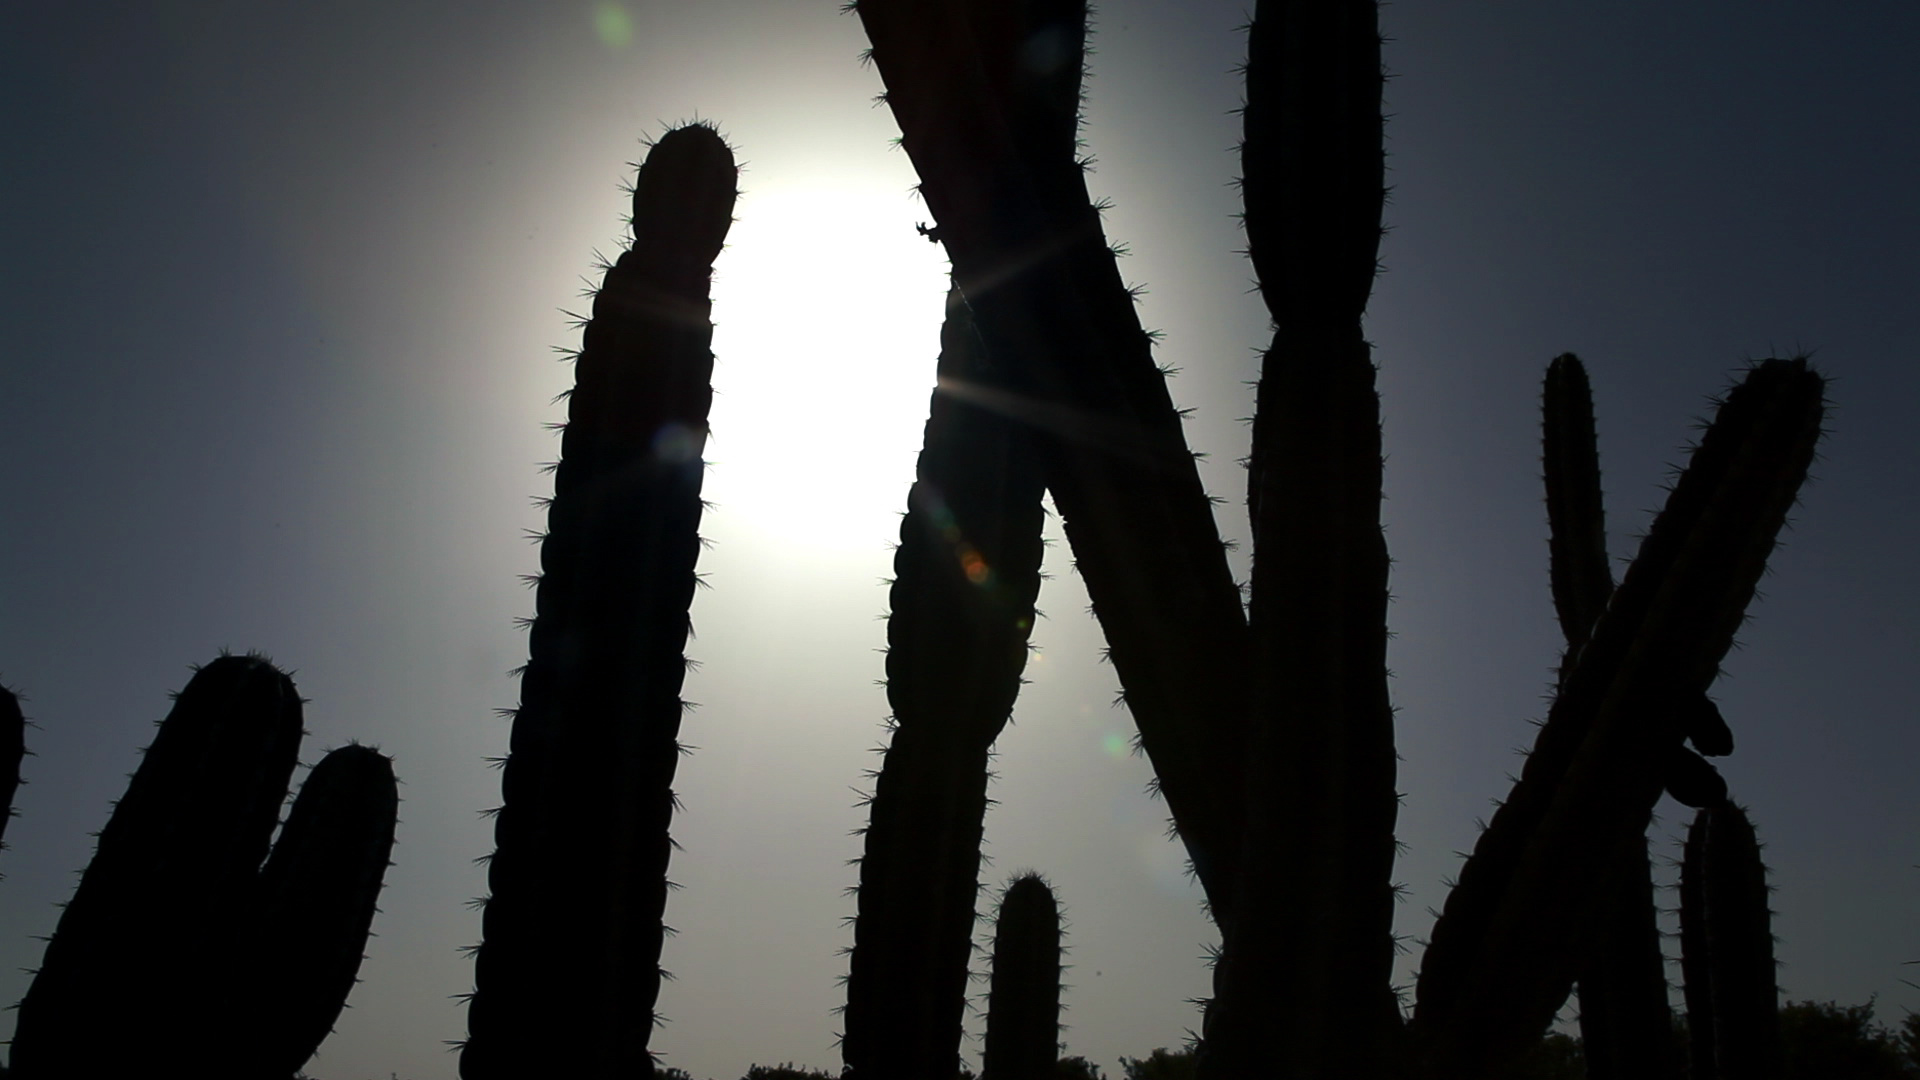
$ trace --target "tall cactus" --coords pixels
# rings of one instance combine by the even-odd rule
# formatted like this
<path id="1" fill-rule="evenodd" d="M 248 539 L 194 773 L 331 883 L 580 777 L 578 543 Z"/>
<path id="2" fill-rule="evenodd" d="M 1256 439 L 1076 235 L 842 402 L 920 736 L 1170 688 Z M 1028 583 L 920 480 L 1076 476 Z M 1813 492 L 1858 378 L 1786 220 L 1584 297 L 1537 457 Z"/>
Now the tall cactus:
<path id="1" fill-rule="evenodd" d="M 1594 1080 L 1666 1080 L 1675 1074 L 1672 1022 L 1649 855 L 1645 836 L 1621 861 L 1616 879 L 1601 886 L 1609 892 L 1587 945 L 1587 955 L 1577 974 L 1580 1008 L 1579 1021 L 1588 1069 Z M 1604 505 L 1590 386 L 1584 364 L 1569 352 L 1549 363 L 1542 394 L 1543 469 L 1549 525 L 1550 577 L 1555 610 L 1567 644 L 1561 674 L 1569 673 L 1615 588 L 1606 550 Z"/>
<path id="2" fill-rule="evenodd" d="M 980 345 L 967 304 L 955 290 L 949 296 L 935 393 L 896 554 L 888 629 L 887 690 L 893 714 L 891 736 L 870 802 L 849 973 L 843 1054 L 858 1080 L 952 1076 L 957 1069 L 975 914 L 990 748 L 1009 718 L 1026 658 L 1042 557 L 1042 486 L 1030 433 L 994 406 L 1005 394 L 1003 368 Z"/>
<path id="3" fill-rule="evenodd" d="M 11 1064 L 20 1079 L 134 1075 L 150 1066 L 154 1047 L 190 1041 L 204 1048 L 203 1073 L 216 1078 L 287 1076 L 304 1064 L 330 1029 L 356 976 L 392 844 L 397 796 L 388 759 L 361 746 L 338 749 L 316 766 L 268 855 L 301 738 L 301 702 L 289 677 L 259 656 L 224 656 L 200 668 L 178 697 L 99 838 L 93 858 L 64 911 L 21 1008 Z"/>
<path id="4" fill-rule="evenodd" d="M 702 459 L 711 395 L 709 276 L 731 222 L 738 173 L 731 152 L 714 128 L 697 124 L 669 130 L 650 149 L 633 189 L 632 245 L 607 272 L 584 330 L 541 557 L 529 658 L 513 723 L 471 1006 L 460 1070 L 470 1080 L 540 1076 L 615 1076 L 650 1072 L 646 1048 L 656 1017 L 672 814 L 689 608 L 696 583 Z"/>
<path id="5" fill-rule="evenodd" d="M 1699 810 L 1688 832 L 1682 867 L 1680 911 L 1686 1007 L 1691 1037 L 1692 1080 L 1775 1080 L 1782 1075 L 1778 1002 L 1766 873 L 1753 827 L 1743 809 L 1729 803 Z"/>
<path id="6" fill-rule="evenodd" d="M 1053 890 L 1039 874 L 1030 872 L 1013 878 L 1002 893 L 994 934 L 987 1020 L 982 1066 L 982 1080 L 1049 1080 L 1054 1074 L 1059 1052 L 1062 965 L 1061 916 Z"/>

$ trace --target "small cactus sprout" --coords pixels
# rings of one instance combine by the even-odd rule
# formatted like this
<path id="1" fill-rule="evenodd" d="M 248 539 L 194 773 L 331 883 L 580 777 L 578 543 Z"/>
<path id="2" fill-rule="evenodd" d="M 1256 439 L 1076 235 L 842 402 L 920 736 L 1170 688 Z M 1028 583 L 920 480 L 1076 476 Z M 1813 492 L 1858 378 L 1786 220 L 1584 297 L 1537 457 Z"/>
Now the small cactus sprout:
<path id="1" fill-rule="evenodd" d="M 675 128 L 656 140 L 640 169 L 633 193 L 633 245 L 607 270 L 585 326 L 540 557 L 536 607 L 495 824 L 495 843 L 461 1068 L 467 1079 L 646 1074 L 660 969 L 687 636 L 699 549 L 700 494 L 713 369 L 709 282 L 736 202 L 737 170 L 731 151 L 714 128 L 698 124 Z"/>
<path id="2" fill-rule="evenodd" d="M 12 1065 L 21 1079 L 136 1075 L 149 1069 L 153 1047 L 192 1038 L 208 1050 L 207 1074 L 220 1078 L 291 1074 L 305 1064 L 336 1018 L 354 981 L 392 844 L 395 810 L 392 773 L 384 758 L 360 747 L 334 752 L 312 771 L 272 853 L 267 850 L 296 764 L 303 705 L 290 678 L 259 655 L 226 655 L 200 668 L 180 694 L 99 837 L 94 856 L 64 912 L 21 1007 Z"/>
<path id="3" fill-rule="evenodd" d="M 1753 827 L 1743 809 L 1728 803 L 1699 810 L 1687 835 L 1682 866 L 1680 915 L 1685 999 L 1690 1034 L 1693 1080 L 1776 1080 L 1782 1075 L 1778 1002 L 1766 873 Z"/>
<path id="4" fill-rule="evenodd" d="M 983 1080 L 1052 1080 L 1059 1052 L 1062 957 L 1062 927 L 1058 904 L 1050 886 L 1035 872 L 1012 878 L 1002 895 L 994 933 L 987 1022 L 983 1058 Z"/>
<path id="5" fill-rule="evenodd" d="M 870 804 L 847 989 L 843 1056 L 858 1080 L 952 1075 L 959 1059 L 987 795 L 988 756 L 1014 705 L 1027 654 L 1042 555 L 1042 483 L 1029 431 L 991 405 L 1004 390 L 1001 370 L 976 336 L 969 306 L 956 290 L 949 297 L 935 393 L 897 550 L 888 624 L 887 691 L 894 724 Z"/>

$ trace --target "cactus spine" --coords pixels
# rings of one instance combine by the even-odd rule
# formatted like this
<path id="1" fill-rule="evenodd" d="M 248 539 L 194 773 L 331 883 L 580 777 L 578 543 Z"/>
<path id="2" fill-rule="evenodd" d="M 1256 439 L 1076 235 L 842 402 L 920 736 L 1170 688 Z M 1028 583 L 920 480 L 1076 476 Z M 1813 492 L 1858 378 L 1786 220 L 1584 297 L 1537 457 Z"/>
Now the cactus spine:
<path id="1" fill-rule="evenodd" d="M 1686 1008 L 1691 1033 L 1692 1080 L 1775 1080 L 1782 1075 L 1777 992 L 1766 873 L 1753 827 L 1743 809 L 1729 803 L 1698 810 L 1686 840 L 1681 879 L 1681 926 Z"/>
<path id="2" fill-rule="evenodd" d="M 1005 391 L 1000 368 L 978 340 L 967 304 L 956 291 L 949 296 L 936 389 L 896 554 L 888 628 L 887 685 L 893 728 L 870 802 L 848 983 L 843 1054 L 857 1078 L 947 1077 L 958 1067 L 978 881 L 990 747 L 1006 724 L 1018 690 L 1039 584 L 1042 485 L 1029 433 L 992 406 Z"/>
<path id="3" fill-rule="evenodd" d="M 607 271 L 584 331 L 548 519 L 520 706 L 514 714 L 473 995 L 460 1069 L 469 1080 L 547 1075 L 606 1076 L 647 1070 L 645 1050 L 655 1018 L 675 772 L 689 607 L 696 581 L 701 478 L 712 372 L 709 278 L 732 219 L 737 173 L 731 152 L 713 128 L 695 124 L 670 131 L 655 142 L 639 172 L 633 195 L 633 245 Z"/>
<path id="4" fill-rule="evenodd" d="M 222 1017 L 221 1037 L 206 1039 L 208 1075 L 223 1078 L 289 1074 L 303 1065 L 331 1027 L 357 971 L 393 836 L 394 781 L 385 757 L 364 748 L 338 750 L 316 767 L 269 858 L 268 847 L 293 771 L 301 733 L 301 704 L 290 678 L 260 656 L 223 656 L 200 669 L 181 692 L 99 838 L 95 854 L 48 945 L 42 966 L 22 1003 L 12 1062 L 16 1077 L 131 1076 L 150 1064 L 153 1047 L 176 1042 Z M 247 1032 L 224 1028 L 227 1019 L 263 1027 Z"/>
<path id="5" fill-rule="evenodd" d="M 1059 1052 L 1062 958 L 1062 928 L 1058 905 L 1052 889 L 1039 874 L 1029 873 L 1012 878 L 1002 895 L 994 936 L 982 1080 L 1048 1080 L 1053 1076 Z"/>

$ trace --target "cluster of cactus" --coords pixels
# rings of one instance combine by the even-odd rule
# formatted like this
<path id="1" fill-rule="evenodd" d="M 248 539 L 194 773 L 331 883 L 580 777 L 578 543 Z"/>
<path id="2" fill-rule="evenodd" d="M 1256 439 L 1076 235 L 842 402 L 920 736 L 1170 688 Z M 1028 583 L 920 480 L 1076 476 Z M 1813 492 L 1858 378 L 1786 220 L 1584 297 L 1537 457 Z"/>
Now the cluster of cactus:
<path id="1" fill-rule="evenodd" d="M 1202 1076 L 1474 1078 L 1495 1073 L 1540 1035 L 1578 981 L 1592 1041 L 1614 1075 L 1661 1075 L 1664 1000 L 1645 840 L 1662 792 L 1721 815 L 1727 789 L 1705 757 L 1731 750 L 1730 732 L 1707 696 L 1822 432 L 1824 381 L 1800 359 L 1758 362 L 1727 395 L 1617 589 L 1608 570 L 1590 398 L 1579 361 L 1564 356 L 1549 369 L 1546 430 L 1554 598 L 1568 644 L 1553 703 L 1522 774 L 1477 843 L 1431 934 L 1409 1019 L 1392 992 L 1396 791 L 1385 654 L 1388 557 L 1380 528 L 1381 440 L 1374 367 L 1361 324 L 1376 268 L 1383 186 L 1380 41 L 1375 0 L 1264 1 L 1250 23 L 1242 181 L 1249 252 L 1275 331 L 1261 366 L 1247 493 L 1255 561 L 1245 594 L 1233 578 L 1179 418 L 1104 235 L 1075 150 L 1087 11 L 1084 0 L 857 0 L 856 9 L 953 271 L 936 391 L 895 566 L 887 670 L 892 726 L 865 833 L 842 1047 L 854 1080 L 951 1076 L 957 1066 L 991 747 L 1013 707 L 1037 594 L 1042 492 L 1053 495 L 1152 768 L 1224 941 L 1203 1031 Z M 699 125 L 672 130 L 650 151 L 635 190 L 634 245 L 608 272 L 587 325 L 538 578 L 538 613 L 506 770 L 463 1073 L 470 1079 L 643 1070 L 655 1004 L 688 603 L 693 585 L 709 372 L 707 277 L 733 205 L 733 161 L 715 132 Z"/>
<path id="2" fill-rule="evenodd" d="M 290 678 L 259 655 L 224 655 L 200 668 L 180 693 L 98 838 L 94 856 L 64 910 L 20 1010 L 9 1075 L 24 1079 L 129 1076 L 148 1070 L 155 1048 L 178 1043 L 195 1031 L 203 1072 L 219 1078 L 288 1077 L 304 1065 L 331 1029 L 356 978 L 393 844 L 398 798 L 391 760 L 371 748 L 352 743 L 328 753 L 312 768 L 284 821 L 280 821 L 303 732 L 302 703 Z"/>

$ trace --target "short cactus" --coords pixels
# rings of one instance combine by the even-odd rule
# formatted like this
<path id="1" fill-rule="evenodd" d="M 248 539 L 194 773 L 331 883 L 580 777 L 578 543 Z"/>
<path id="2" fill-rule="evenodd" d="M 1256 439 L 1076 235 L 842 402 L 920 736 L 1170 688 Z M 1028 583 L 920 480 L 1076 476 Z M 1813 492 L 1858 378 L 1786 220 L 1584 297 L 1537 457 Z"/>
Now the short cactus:
<path id="1" fill-rule="evenodd" d="M 995 926 L 982 1071 L 982 1080 L 1051 1080 L 1059 1055 L 1062 959 L 1062 926 L 1058 904 L 1050 885 L 1036 872 L 1015 876 L 1003 890 Z"/>
<path id="2" fill-rule="evenodd" d="M 269 856 L 269 842 L 284 802 L 301 736 L 301 702 L 290 678 L 262 657 L 228 655 L 203 666 L 181 692 L 99 838 L 94 857 L 64 912 L 21 1008 L 11 1065 L 20 1079 L 136 1075 L 150 1066 L 153 1047 L 179 1041 L 221 1016 L 219 1036 L 194 1040 L 208 1051 L 204 1071 L 215 1078 L 288 1075 L 302 1066 L 330 1030 L 355 979 L 392 844 L 397 796 L 388 759 L 362 746 L 339 749 L 316 765 Z"/>
<path id="3" fill-rule="evenodd" d="M 1778 1002 L 1766 874 L 1755 832 L 1744 810 L 1729 803 L 1699 810 L 1688 833 L 1682 866 L 1680 919 L 1686 1007 L 1691 1038 L 1692 1080 L 1775 1080 L 1782 1075 Z"/>

